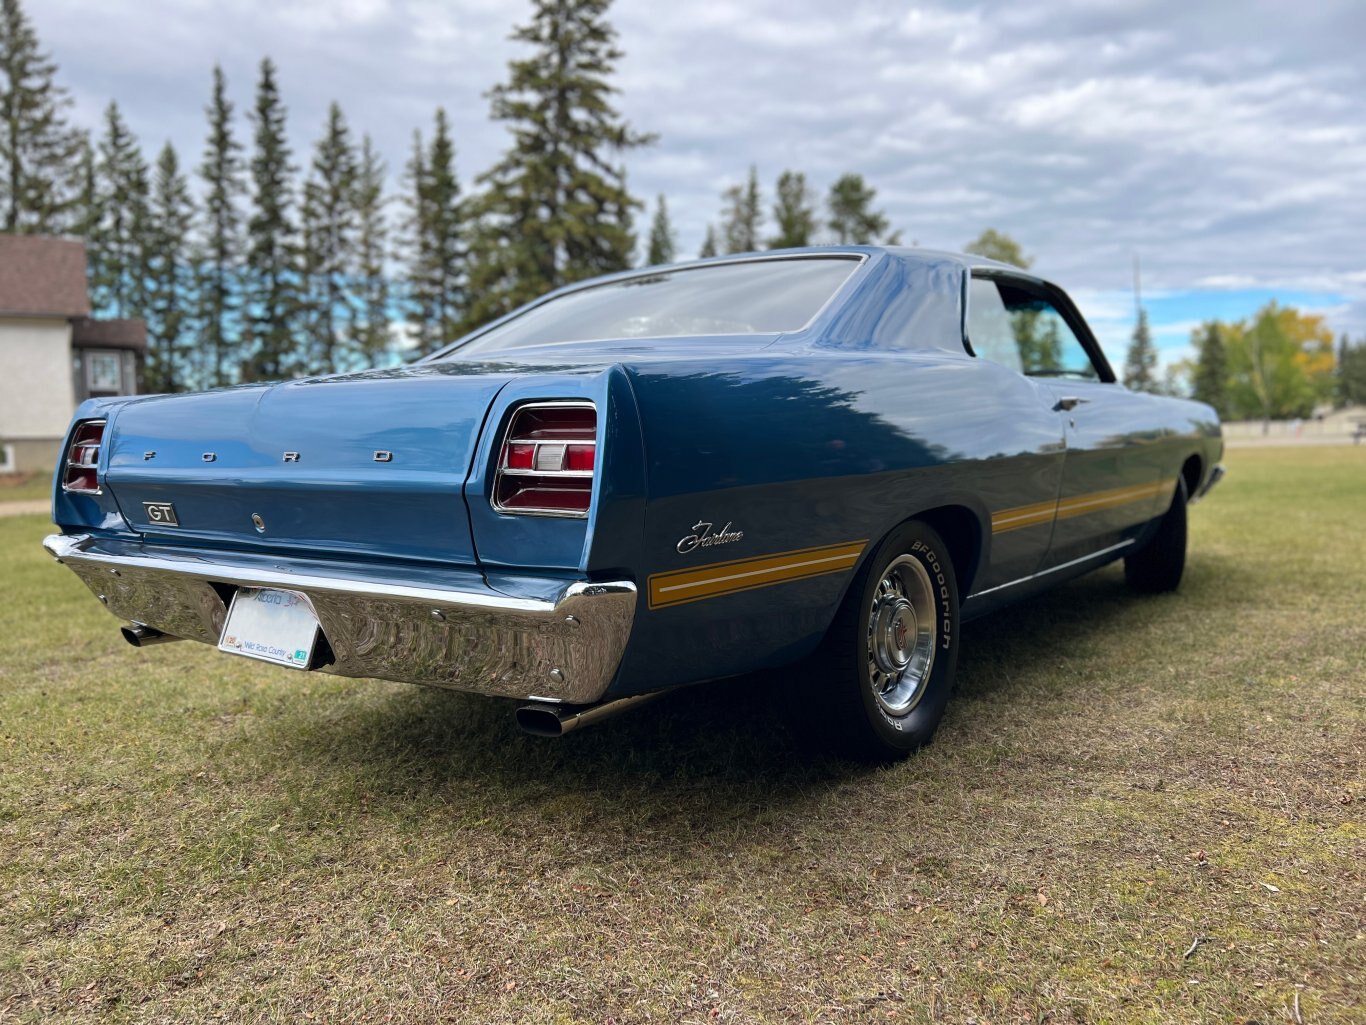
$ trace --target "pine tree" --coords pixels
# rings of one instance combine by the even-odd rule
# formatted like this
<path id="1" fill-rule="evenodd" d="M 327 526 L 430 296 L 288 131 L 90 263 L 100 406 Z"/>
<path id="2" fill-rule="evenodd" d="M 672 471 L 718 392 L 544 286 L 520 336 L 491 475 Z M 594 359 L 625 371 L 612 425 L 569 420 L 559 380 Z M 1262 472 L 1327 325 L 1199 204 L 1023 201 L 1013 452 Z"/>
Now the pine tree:
<path id="1" fill-rule="evenodd" d="M 900 231 L 888 234 L 889 222 L 883 213 L 872 208 L 877 191 L 866 184 L 861 174 L 850 173 L 842 176 L 832 185 L 827 201 L 829 216 L 828 226 L 838 244 L 876 244 L 897 245 L 900 240 Z"/>
<path id="2" fill-rule="evenodd" d="M 722 229 L 726 254 L 732 254 L 756 251 L 760 247 L 759 230 L 763 217 L 756 167 L 751 166 L 746 184 L 731 186 L 724 194 L 725 206 Z"/>
<path id="3" fill-rule="evenodd" d="M 1124 372 L 1124 384 L 1133 391 L 1155 392 L 1158 384 L 1155 372 L 1157 364 L 1157 353 L 1152 341 L 1146 309 L 1140 308 L 1131 343 L 1126 356 Z"/>
<path id="4" fill-rule="evenodd" d="M 346 330 L 357 315 L 351 288 L 351 275 L 355 262 L 357 215 L 355 204 L 358 168 L 350 134 L 338 103 L 330 104 L 323 136 L 316 144 L 309 180 L 304 185 L 303 214 L 303 271 L 308 293 L 306 329 L 308 341 L 307 368 L 312 373 L 335 373 L 345 356 Z"/>
<path id="5" fill-rule="evenodd" d="M 73 178 L 83 137 L 65 122 L 65 112 L 71 103 L 68 94 L 55 83 L 56 64 L 40 50 L 38 40 L 19 0 L 0 0 L 0 206 L 3 210 L 3 230 L 8 233 L 57 234 L 67 227 L 67 215 L 81 184 Z"/>
<path id="6" fill-rule="evenodd" d="M 199 300 L 200 357 L 202 364 L 199 384 L 215 388 L 231 383 L 235 376 L 231 369 L 240 347 L 236 321 L 240 304 L 237 267 L 242 251 L 242 215 L 238 200 L 247 192 L 243 177 L 242 148 L 232 133 L 233 105 L 226 97 L 226 83 L 220 67 L 214 66 L 212 98 L 205 110 L 210 126 L 202 161 L 197 171 L 204 185 L 202 245 L 195 261 L 200 277 L 195 290 Z"/>
<path id="7" fill-rule="evenodd" d="M 413 154 L 404 177 L 409 193 L 407 292 L 408 296 L 408 318 L 419 346 L 429 352 L 458 338 L 463 333 L 467 260 L 460 189 L 454 166 L 455 153 L 445 111 L 439 107 L 436 113 L 433 139 L 429 149 L 424 149 L 420 133 L 415 133 Z"/>
<path id="8" fill-rule="evenodd" d="M 252 380 L 275 380 L 302 370 L 295 331 L 301 304 L 300 300 L 297 232 L 293 219 L 292 179 L 296 169 L 292 164 L 285 128 L 286 111 L 279 95 L 274 64 L 268 57 L 261 62 L 256 98 L 251 118 L 254 129 L 254 148 L 250 164 L 252 184 L 252 213 L 248 221 L 246 262 L 249 329 L 252 345 L 245 376 Z"/>
<path id="9" fill-rule="evenodd" d="M 615 44 L 616 33 L 605 18 L 611 0 L 535 0 L 531 22 L 514 30 L 513 39 L 534 48 L 530 57 L 510 62 L 508 81 L 492 90 L 492 117 L 509 125 L 514 141 L 501 160 L 479 180 L 487 189 L 476 210 L 479 221 L 471 265 L 472 323 L 482 322 L 554 288 L 586 277 L 629 267 L 634 247 L 632 212 L 642 205 L 627 190 L 624 169 L 612 162 L 616 155 L 654 140 L 631 129 L 612 104 L 611 74 L 622 53 Z"/>
<path id="10" fill-rule="evenodd" d="M 93 282 L 99 279 L 105 272 L 102 266 L 96 239 L 104 214 L 104 210 L 99 186 L 98 167 L 95 147 L 86 133 L 81 133 L 76 162 L 76 176 L 77 188 L 76 197 L 70 220 L 70 231 L 75 237 L 86 241 L 87 281 Z"/>
<path id="11" fill-rule="evenodd" d="M 768 241 L 769 248 L 789 248 L 809 246 L 813 243 L 816 226 L 816 213 L 804 174 L 785 170 L 778 178 L 776 189 L 777 197 L 773 211 L 778 233 Z"/>
<path id="12" fill-rule="evenodd" d="M 1228 377 L 1227 357 L 1220 326 L 1217 321 L 1210 321 L 1192 333 L 1192 340 L 1197 352 L 1197 361 L 1192 383 L 1192 398 L 1211 405 L 1221 417 L 1227 416 L 1228 407 L 1227 395 Z"/>
<path id="13" fill-rule="evenodd" d="M 713 225 L 708 225 L 706 231 L 703 243 L 699 252 L 699 258 L 704 259 L 714 257 L 718 255 L 718 247 L 715 229 Z"/>
<path id="14" fill-rule="evenodd" d="M 411 342 L 422 352 L 430 351 L 435 335 L 428 312 L 417 298 L 417 282 L 425 259 L 424 251 L 427 246 L 424 235 L 431 220 L 428 210 L 427 161 L 426 147 L 420 130 L 414 130 L 410 155 L 404 167 L 403 181 L 404 193 L 401 200 L 408 210 L 402 223 L 400 249 L 404 257 L 404 268 L 402 282 L 405 317 L 409 325 Z"/>
<path id="15" fill-rule="evenodd" d="M 77 238 L 86 239 L 95 231 L 102 214 L 98 189 L 97 163 L 95 147 L 86 133 L 80 133 L 76 157 L 76 195 L 69 224 L 70 233 Z"/>
<path id="16" fill-rule="evenodd" d="M 362 141 L 352 201 L 356 216 L 355 273 L 359 311 L 350 328 L 351 350 L 365 366 L 376 366 L 389 347 L 390 295 L 385 263 L 388 251 L 384 188 L 387 169 L 367 134 Z"/>
<path id="17" fill-rule="evenodd" d="M 676 254 L 676 237 L 670 221 L 665 195 L 660 194 L 657 199 L 657 204 L 649 235 L 646 262 L 648 266 L 666 265 L 674 262 Z"/>
<path id="18" fill-rule="evenodd" d="M 144 312 L 148 327 L 147 384 L 150 391 L 172 392 L 186 389 L 189 383 L 186 337 L 190 326 L 190 305 L 193 277 L 189 246 L 189 236 L 194 217 L 194 209 L 187 182 L 174 149 L 168 141 L 157 158 L 150 207 L 147 302 Z"/>
<path id="19" fill-rule="evenodd" d="M 94 225 L 89 242 L 90 260 L 94 273 L 91 283 L 92 306 L 115 317 L 141 316 L 145 308 L 147 292 L 147 261 L 150 245 L 149 172 L 138 143 L 124 121 L 116 103 L 111 101 L 104 114 L 105 130 L 100 142 L 95 172 L 100 218 Z"/>

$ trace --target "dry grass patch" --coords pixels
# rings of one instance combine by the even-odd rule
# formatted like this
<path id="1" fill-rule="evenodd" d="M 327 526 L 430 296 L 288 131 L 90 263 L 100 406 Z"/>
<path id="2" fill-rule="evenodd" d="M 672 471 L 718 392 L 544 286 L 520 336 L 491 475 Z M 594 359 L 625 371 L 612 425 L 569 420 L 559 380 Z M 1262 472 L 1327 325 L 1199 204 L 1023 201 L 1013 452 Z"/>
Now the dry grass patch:
<path id="1" fill-rule="evenodd" d="M 0 503 L 11 501 L 22 501 L 36 499 L 51 499 L 53 475 L 51 471 L 42 472 L 15 474 L 0 474 Z"/>
<path id="2" fill-rule="evenodd" d="M 183 644 L 133 651 L 80 584 L 38 550 L 42 517 L 0 521 L 0 564 L 10 597 L 0 616 L 0 1021 L 457 1020 L 474 1022 L 1289 1021 L 1296 992 L 1303 1020 L 1312 1024 L 1366 1020 L 1363 688 L 1366 683 L 1366 449 L 1235 451 L 1228 481 L 1192 514 L 1193 558 L 1180 595 L 1140 600 L 1109 569 L 966 629 L 959 690 L 935 745 L 901 766 L 873 771 L 805 756 L 771 708 L 784 702 L 783 679 L 716 684 L 669 696 L 637 715 L 553 743 L 519 735 L 505 704 L 391 684 L 295 674 Z"/>

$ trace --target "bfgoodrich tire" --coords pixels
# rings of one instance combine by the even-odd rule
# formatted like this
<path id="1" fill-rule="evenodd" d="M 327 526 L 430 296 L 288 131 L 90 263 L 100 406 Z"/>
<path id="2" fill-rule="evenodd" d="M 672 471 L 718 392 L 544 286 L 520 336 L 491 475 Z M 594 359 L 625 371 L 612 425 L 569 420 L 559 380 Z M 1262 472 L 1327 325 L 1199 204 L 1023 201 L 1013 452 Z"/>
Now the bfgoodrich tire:
<path id="1" fill-rule="evenodd" d="M 1183 576 L 1187 546 L 1187 489 L 1183 478 L 1179 478 L 1170 507 L 1160 521 L 1153 535 L 1139 550 L 1128 555 L 1124 561 L 1126 583 L 1138 593 L 1153 594 L 1177 590 Z"/>
<path id="2" fill-rule="evenodd" d="M 808 733 L 827 741 L 837 752 L 859 760 L 879 762 L 899 760 L 929 741 L 942 717 L 952 684 L 958 654 L 959 602 L 953 564 L 941 537 L 926 524 L 911 521 L 894 531 L 875 550 L 853 582 L 821 648 L 806 667 Z"/>

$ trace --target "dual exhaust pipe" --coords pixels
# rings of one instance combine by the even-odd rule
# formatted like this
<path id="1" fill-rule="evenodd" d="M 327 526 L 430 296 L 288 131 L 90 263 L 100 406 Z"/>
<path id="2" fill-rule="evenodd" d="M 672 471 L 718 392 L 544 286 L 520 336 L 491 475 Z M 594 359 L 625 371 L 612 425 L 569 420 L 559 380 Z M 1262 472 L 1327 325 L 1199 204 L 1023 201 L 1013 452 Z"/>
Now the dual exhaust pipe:
<path id="1" fill-rule="evenodd" d="M 605 720 L 659 697 L 657 692 L 586 705 L 567 705 L 548 702 L 534 702 L 519 707 L 514 714 L 518 725 L 527 734 L 544 737 L 558 737 Z M 122 637 L 133 647 L 142 647 L 182 640 L 145 625 L 135 623 L 121 628 Z"/>

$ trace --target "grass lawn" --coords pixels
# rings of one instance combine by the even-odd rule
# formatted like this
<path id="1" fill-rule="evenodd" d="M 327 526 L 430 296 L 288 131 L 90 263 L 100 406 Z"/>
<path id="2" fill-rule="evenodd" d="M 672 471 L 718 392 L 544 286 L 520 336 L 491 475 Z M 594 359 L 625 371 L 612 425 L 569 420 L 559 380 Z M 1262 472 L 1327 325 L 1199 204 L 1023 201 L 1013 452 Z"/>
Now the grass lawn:
<path id="1" fill-rule="evenodd" d="M 40 499 L 51 499 L 53 474 L 50 470 L 37 473 L 13 474 L 0 474 L 0 502 Z"/>
<path id="2" fill-rule="evenodd" d="M 1129 595 L 1114 567 L 965 629 L 958 693 L 932 748 L 889 770 L 805 758 L 769 705 L 784 701 L 781 682 L 715 684 L 670 696 L 633 715 L 554 742 L 519 735 L 507 704 L 393 684 L 298 674 L 181 643 L 134 651 L 85 588 L 38 549 L 44 517 L 0 518 L 0 898 L 0 1021 L 110 1021 L 829 1022 L 1291 1022 L 1319 1025 L 1366 1021 L 1366 448 L 1234 450 L 1228 479 L 1192 513 L 1192 557 L 1181 593 L 1149 600 Z"/>

